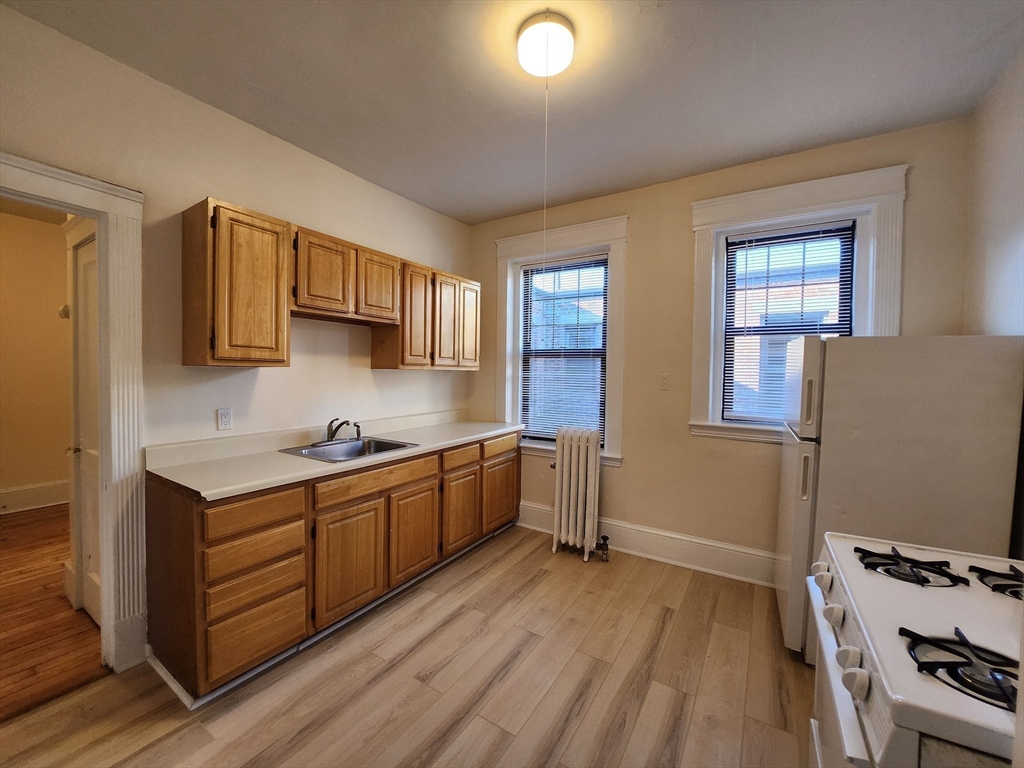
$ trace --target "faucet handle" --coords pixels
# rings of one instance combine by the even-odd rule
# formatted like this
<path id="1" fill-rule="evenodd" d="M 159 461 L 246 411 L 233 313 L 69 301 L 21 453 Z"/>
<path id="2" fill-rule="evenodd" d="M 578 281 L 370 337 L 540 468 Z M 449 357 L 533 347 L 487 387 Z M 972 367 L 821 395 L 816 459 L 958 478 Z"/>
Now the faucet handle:
<path id="1" fill-rule="evenodd" d="M 356 431 L 356 439 L 361 439 L 361 426 L 359 422 L 356 422 L 352 424 Z"/>

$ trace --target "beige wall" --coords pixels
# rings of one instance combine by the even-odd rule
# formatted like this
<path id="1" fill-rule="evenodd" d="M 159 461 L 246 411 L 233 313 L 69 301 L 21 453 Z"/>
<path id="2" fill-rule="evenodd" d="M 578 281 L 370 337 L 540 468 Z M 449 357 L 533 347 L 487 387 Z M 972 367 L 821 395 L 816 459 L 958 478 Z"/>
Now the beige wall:
<path id="1" fill-rule="evenodd" d="M 67 302 L 67 275 L 65 235 L 60 225 L 0 213 L 0 492 L 25 486 L 68 481 L 69 463 L 65 451 L 71 440 L 71 321 L 59 318 L 58 309 Z"/>
<path id="2" fill-rule="evenodd" d="M 143 219 L 144 440 L 147 444 L 215 436 L 215 408 L 234 408 L 234 434 L 320 424 L 334 416 L 363 419 L 465 407 L 472 373 L 369 370 L 369 329 L 326 322 L 294 320 L 290 368 L 232 370 L 180 366 L 180 211 L 209 195 L 446 270 L 465 273 L 468 263 L 469 227 L 395 195 L 127 67 L 5 7 L 0 7 L 0 149 L 141 191 L 145 196 Z"/>
<path id="3" fill-rule="evenodd" d="M 954 120 L 754 163 L 556 208 L 548 212 L 548 227 L 557 227 L 624 214 L 629 214 L 626 277 L 626 346 L 622 467 L 603 469 L 602 514 L 632 523 L 768 550 L 774 545 L 780 454 L 780 446 L 690 436 L 687 427 L 690 397 L 694 239 L 691 226 L 692 201 L 908 162 L 905 214 L 902 325 L 904 334 L 957 334 L 962 330 L 964 269 L 967 234 L 969 120 Z M 474 416 L 487 419 L 494 415 L 496 238 L 540 230 L 541 214 L 532 213 L 474 226 L 471 234 L 475 276 L 483 281 L 483 371 L 474 379 L 471 402 Z M 553 473 L 546 458 L 524 457 L 523 500 L 550 505 L 553 498 Z M 658 391 L 657 375 L 669 373 L 670 391 Z"/>
<path id="4" fill-rule="evenodd" d="M 972 220 L 968 267 L 966 329 L 968 333 L 1024 335 L 1024 53 L 1021 53 L 1004 72 L 979 106 L 975 118 L 973 148 Z"/>

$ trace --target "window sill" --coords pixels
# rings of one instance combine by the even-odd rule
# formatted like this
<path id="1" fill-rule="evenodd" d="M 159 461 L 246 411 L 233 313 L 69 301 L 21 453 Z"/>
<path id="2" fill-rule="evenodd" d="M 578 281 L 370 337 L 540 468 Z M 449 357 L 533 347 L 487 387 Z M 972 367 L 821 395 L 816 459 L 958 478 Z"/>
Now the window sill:
<path id="1" fill-rule="evenodd" d="M 711 423 L 690 421 L 689 425 L 691 436 L 709 437 L 756 442 L 779 444 L 783 443 L 783 434 L 784 428 L 780 426 L 728 424 L 719 422 Z"/>
<path id="2" fill-rule="evenodd" d="M 556 451 L 553 443 L 523 439 L 520 444 L 522 454 L 533 456 L 547 457 L 554 460 Z M 601 464 L 605 466 L 620 467 L 622 463 L 622 456 L 613 456 L 602 452 L 601 459 Z"/>

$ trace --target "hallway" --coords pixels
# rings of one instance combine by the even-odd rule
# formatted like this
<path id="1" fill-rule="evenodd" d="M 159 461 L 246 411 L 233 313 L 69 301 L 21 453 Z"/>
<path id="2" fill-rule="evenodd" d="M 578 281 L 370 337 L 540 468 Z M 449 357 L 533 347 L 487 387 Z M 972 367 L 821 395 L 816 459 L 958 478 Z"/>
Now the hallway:
<path id="1" fill-rule="evenodd" d="M 68 504 L 54 506 L 0 516 L 0 721 L 110 673 L 101 663 L 100 630 L 87 613 L 73 610 L 64 594 L 63 565 L 70 555 Z"/>

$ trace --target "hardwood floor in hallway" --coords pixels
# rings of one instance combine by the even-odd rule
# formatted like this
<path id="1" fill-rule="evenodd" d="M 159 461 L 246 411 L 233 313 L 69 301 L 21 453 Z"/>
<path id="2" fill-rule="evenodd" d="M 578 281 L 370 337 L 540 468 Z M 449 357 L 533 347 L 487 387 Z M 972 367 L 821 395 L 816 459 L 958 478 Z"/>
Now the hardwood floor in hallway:
<path id="1" fill-rule="evenodd" d="M 101 665 L 100 629 L 84 611 L 75 611 L 64 595 L 64 563 L 70 556 L 69 521 L 68 505 L 64 504 L 0 516 L 0 720 L 4 720 L 107 674 L 109 670 Z"/>
<path id="2" fill-rule="evenodd" d="M 784 648 L 771 590 L 612 551 L 608 564 L 564 551 L 551 555 L 551 537 L 516 526 L 370 614 L 202 708 L 190 713 L 148 665 L 106 678 L 0 725 L 0 760 L 4 765 L 243 766 L 492 766 L 806 766 L 809 722 L 814 672 Z"/>

